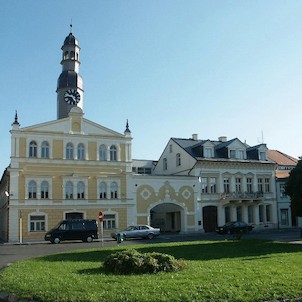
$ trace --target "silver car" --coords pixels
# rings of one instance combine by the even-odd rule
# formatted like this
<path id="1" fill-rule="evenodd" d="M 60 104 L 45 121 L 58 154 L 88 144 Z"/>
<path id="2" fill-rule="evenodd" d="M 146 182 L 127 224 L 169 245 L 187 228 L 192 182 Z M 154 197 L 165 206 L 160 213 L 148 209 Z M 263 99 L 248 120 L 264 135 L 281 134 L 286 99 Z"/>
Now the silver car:
<path id="1" fill-rule="evenodd" d="M 143 238 L 152 239 L 157 236 L 160 235 L 160 229 L 158 228 L 154 228 L 148 225 L 133 225 L 128 227 L 124 230 L 119 231 L 111 234 L 111 237 L 116 240 L 117 240 L 118 236 L 122 236 L 124 239 L 131 238 Z"/>

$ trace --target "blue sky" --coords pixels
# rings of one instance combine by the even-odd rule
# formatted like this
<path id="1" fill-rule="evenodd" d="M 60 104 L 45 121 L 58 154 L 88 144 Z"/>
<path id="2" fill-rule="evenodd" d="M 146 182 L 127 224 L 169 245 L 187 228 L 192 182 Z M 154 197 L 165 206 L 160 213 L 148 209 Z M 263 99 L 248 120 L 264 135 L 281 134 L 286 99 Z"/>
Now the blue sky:
<path id="1" fill-rule="evenodd" d="M 196 132 L 200 139 L 217 139 L 220 135 L 231 139 L 236 137 L 250 145 L 257 145 L 263 141 L 271 149 L 276 149 L 295 157 L 301 156 L 302 68 L 302 1 L 256 0 L 245 1 L 195 0 L 129 0 L 49 1 L 27 0 L 21 1 L 2 1 L 0 10 L 1 62 L 0 80 L 1 84 L 1 116 L 0 120 L 1 142 L 0 172 L 10 163 L 10 129 L 17 109 L 21 128 L 56 119 L 56 83 L 61 70 L 61 47 L 65 38 L 69 33 L 69 25 L 72 19 L 74 35 L 78 38 L 81 49 L 80 59 L 81 63 L 80 70 L 84 83 L 84 108 L 85 118 L 122 133 L 128 118 L 133 138 L 133 159 L 158 159 L 170 137 L 189 138 Z"/>

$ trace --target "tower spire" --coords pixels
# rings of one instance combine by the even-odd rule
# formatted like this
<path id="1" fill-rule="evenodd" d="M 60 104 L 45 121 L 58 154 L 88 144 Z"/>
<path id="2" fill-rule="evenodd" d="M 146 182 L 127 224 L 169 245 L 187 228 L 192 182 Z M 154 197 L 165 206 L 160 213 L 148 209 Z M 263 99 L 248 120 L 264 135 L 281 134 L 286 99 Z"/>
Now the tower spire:
<path id="1" fill-rule="evenodd" d="M 70 28 L 70 32 L 72 35 L 72 19 L 71 17 Z"/>

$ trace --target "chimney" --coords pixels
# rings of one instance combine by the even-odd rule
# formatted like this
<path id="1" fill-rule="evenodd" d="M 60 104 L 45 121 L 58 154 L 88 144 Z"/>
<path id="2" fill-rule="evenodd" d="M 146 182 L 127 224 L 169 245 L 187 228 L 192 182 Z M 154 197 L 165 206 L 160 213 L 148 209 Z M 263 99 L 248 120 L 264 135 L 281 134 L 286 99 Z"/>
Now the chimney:
<path id="1" fill-rule="evenodd" d="M 198 134 L 192 134 L 192 139 L 195 141 L 199 140 L 198 139 Z"/>
<path id="2" fill-rule="evenodd" d="M 227 137 L 225 136 L 221 136 L 217 139 L 221 142 L 226 142 L 227 141 Z"/>

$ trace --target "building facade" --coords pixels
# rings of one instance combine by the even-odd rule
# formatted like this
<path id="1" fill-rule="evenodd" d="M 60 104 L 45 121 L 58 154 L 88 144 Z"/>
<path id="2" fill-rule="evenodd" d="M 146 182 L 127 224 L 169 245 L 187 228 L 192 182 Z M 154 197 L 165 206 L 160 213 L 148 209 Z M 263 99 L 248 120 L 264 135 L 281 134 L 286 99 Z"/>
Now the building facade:
<path id="1" fill-rule="evenodd" d="M 237 138 L 228 141 L 226 137 L 220 137 L 217 141 L 207 140 L 199 140 L 196 134 L 190 139 L 171 138 L 160 158 L 154 170 L 154 174 L 192 176 L 199 179 L 196 184 L 198 188 L 197 199 L 197 206 L 198 212 L 197 216 L 199 229 L 206 232 L 214 231 L 217 225 L 222 225 L 230 221 L 245 221 L 254 225 L 255 229 L 273 228 L 277 226 L 275 183 L 275 163 L 267 159 L 267 148 L 265 144 L 252 147 L 246 145 Z"/>
<path id="2" fill-rule="evenodd" d="M 163 232 L 213 232 L 216 226 L 235 220 L 242 220 L 253 224 L 256 229 L 273 228 L 278 227 L 278 214 L 281 218 L 281 208 L 277 210 L 275 178 L 276 163 L 268 158 L 266 145 L 249 146 L 236 138 L 228 141 L 226 137 L 221 137 L 217 140 L 199 140 L 195 133 L 190 139 L 171 138 L 158 161 L 132 159 L 132 134 L 127 120 L 124 133 L 120 133 L 84 118 L 84 97 L 83 80 L 79 73 L 80 59 L 80 47 L 77 40 L 71 32 L 64 41 L 62 48 L 62 70 L 57 83 L 57 119 L 40 124 L 21 128 L 17 112 L 11 130 L 11 160 L 1 179 L 0 186 L 0 239 L 9 242 L 43 240 L 46 232 L 62 220 L 79 218 L 98 219 L 99 212 L 103 212 L 103 223 L 104 235 L 109 235 L 114 229 L 120 229 L 132 224 L 150 224 L 156 227 L 160 227 Z"/>

